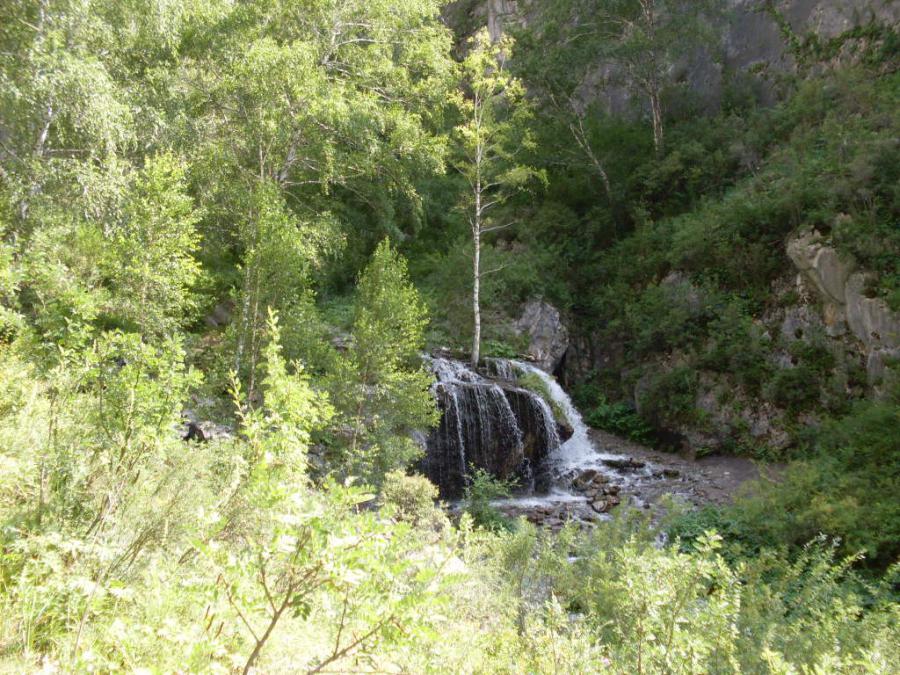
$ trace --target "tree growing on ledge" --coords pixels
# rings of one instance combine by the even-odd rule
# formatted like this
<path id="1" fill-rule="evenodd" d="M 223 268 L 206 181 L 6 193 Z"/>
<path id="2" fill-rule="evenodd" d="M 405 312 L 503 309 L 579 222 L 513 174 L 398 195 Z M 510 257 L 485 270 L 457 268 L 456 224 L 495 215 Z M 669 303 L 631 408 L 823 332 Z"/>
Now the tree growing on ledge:
<path id="1" fill-rule="evenodd" d="M 543 174 L 519 161 L 521 152 L 535 146 L 525 124 L 530 116 L 523 85 L 506 68 L 513 44 L 509 36 L 492 43 L 487 30 L 483 29 L 470 39 L 468 53 L 461 66 L 462 78 L 456 101 L 463 119 L 455 130 L 457 149 L 454 166 L 466 179 L 468 186 L 463 206 L 468 216 L 473 242 L 473 285 L 472 304 L 474 319 L 471 364 L 476 367 L 480 358 L 481 326 L 480 290 L 482 277 L 499 269 L 483 270 L 480 265 L 483 236 L 513 226 L 514 220 L 498 220 L 497 215 L 510 197 L 537 178 L 544 180 Z"/>
<path id="2" fill-rule="evenodd" d="M 705 0 L 560 0 L 543 6 L 539 20 L 532 22 L 542 28 L 531 49 L 541 87 L 548 90 L 557 113 L 573 118 L 570 128 L 575 142 L 607 185 L 605 170 L 591 147 L 584 129 L 583 103 L 576 103 L 580 89 L 602 63 L 614 66 L 607 83 L 625 86 L 635 97 L 643 99 L 650 115 L 655 152 L 659 155 L 663 150 L 665 137 L 664 118 L 664 94 L 673 86 L 678 64 L 687 63 L 703 50 L 716 57 L 718 36 L 710 27 L 722 13 L 721 4 Z"/>

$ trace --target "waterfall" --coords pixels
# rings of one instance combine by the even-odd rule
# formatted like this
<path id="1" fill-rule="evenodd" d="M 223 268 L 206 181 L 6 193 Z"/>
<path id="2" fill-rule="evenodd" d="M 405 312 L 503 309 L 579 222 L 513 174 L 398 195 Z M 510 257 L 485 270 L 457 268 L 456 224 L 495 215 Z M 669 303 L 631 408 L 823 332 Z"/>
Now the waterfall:
<path id="1" fill-rule="evenodd" d="M 598 518 L 582 489 L 572 483 L 578 476 L 601 474 L 615 483 L 616 491 L 602 500 L 615 498 L 619 489 L 650 478 L 653 468 L 621 455 L 598 451 L 591 439 L 588 427 L 570 398 L 554 377 L 530 363 L 489 357 L 477 371 L 466 364 L 449 358 L 425 357 L 437 379 L 432 388 L 442 412 L 441 424 L 428 437 L 422 468 L 428 477 L 439 486 L 442 497 L 451 499 L 460 495 L 467 482 L 471 464 L 501 478 L 517 478 L 521 488 L 513 498 L 496 501 L 494 505 L 520 513 L 532 509 L 545 513 L 581 509 L 582 517 Z M 517 384 L 523 375 L 540 378 L 549 400 Z M 559 429 L 569 427 L 573 433 L 563 440 Z M 556 414 L 566 419 L 557 421 Z"/>
<path id="2" fill-rule="evenodd" d="M 553 376 L 531 364 L 519 361 L 510 361 L 512 365 L 521 372 L 533 374 L 542 380 L 549 392 L 553 402 L 562 411 L 573 430 L 573 434 L 566 442 L 561 444 L 557 452 L 550 456 L 548 461 L 558 473 L 599 465 L 601 460 L 616 457 L 612 455 L 599 453 L 589 437 L 589 430 L 581 415 L 567 394 Z"/>
<path id="3" fill-rule="evenodd" d="M 443 496 L 456 496 L 464 487 L 470 465 L 482 468 L 499 477 L 529 479 L 532 469 L 560 447 L 561 439 L 551 407 L 539 395 L 514 385 L 516 367 L 504 360 L 491 360 L 484 373 L 476 372 L 463 362 L 441 357 L 426 357 L 436 380 L 432 388 L 442 413 L 440 424 L 428 437 L 426 456 L 423 461 L 423 470 L 439 487 Z"/>
<path id="4" fill-rule="evenodd" d="M 553 376 L 527 362 L 496 358 L 485 359 L 483 367 L 477 371 L 461 361 L 440 357 L 426 357 L 436 380 L 432 388 L 442 413 L 441 424 L 428 436 L 426 456 L 422 464 L 423 470 L 439 487 L 444 497 L 458 496 L 466 483 L 471 464 L 501 478 L 517 478 L 524 488 L 537 472 L 544 488 L 556 500 L 572 497 L 570 484 L 573 476 L 587 469 L 594 469 L 608 473 L 613 462 L 621 462 L 622 456 L 598 451 L 590 437 L 588 427 L 570 398 Z M 537 376 L 544 384 L 550 400 L 517 385 L 518 378 L 526 374 Z M 554 408 L 562 414 L 572 431 L 572 435 L 563 441 Z"/>

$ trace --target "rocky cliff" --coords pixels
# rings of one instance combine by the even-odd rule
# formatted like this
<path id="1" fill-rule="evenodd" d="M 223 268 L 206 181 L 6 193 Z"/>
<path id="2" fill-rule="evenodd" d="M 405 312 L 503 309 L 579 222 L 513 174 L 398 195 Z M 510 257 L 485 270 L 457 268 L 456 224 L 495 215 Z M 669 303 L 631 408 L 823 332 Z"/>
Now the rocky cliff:
<path id="1" fill-rule="evenodd" d="M 777 94 L 779 74 L 797 71 L 798 64 L 790 41 L 814 41 L 820 45 L 831 43 L 836 60 L 853 52 L 853 42 L 867 40 L 861 28 L 875 24 L 895 24 L 900 22 L 900 3 L 890 0 L 722 0 L 726 8 L 721 26 L 723 52 L 719 54 L 699 53 L 692 62 L 677 65 L 677 80 L 684 83 L 704 100 L 708 109 L 717 108 L 722 96 L 723 72 L 753 72 L 758 96 L 773 101 Z M 486 25 L 493 37 L 530 24 L 540 3 L 552 0 L 459 0 L 450 5 L 447 18 L 464 34 Z M 614 66 L 599 61 L 594 71 L 584 82 L 581 94 L 584 99 L 601 101 L 611 114 L 630 114 L 634 108 L 628 88 L 613 84 Z"/>

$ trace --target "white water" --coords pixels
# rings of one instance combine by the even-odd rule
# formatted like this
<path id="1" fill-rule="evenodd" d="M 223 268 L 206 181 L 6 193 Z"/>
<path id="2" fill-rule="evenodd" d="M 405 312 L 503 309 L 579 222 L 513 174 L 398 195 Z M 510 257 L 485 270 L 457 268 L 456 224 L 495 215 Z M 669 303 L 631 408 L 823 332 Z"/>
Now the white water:
<path id="1" fill-rule="evenodd" d="M 526 508 L 584 501 L 584 496 L 572 489 L 571 480 L 585 470 L 594 469 L 608 476 L 615 476 L 616 485 L 627 485 L 651 474 L 650 467 L 621 472 L 604 463 L 608 460 L 625 460 L 628 456 L 600 451 L 590 438 L 589 429 L 571 399 L 553 376 L 527 362 L 502 359 L 490 359 L 491 375 L 514 384 L 521 374 L 530 374 L 539 378 L 545 385 L 551 400 L 547 402 L 540 396 L 534 396 L 541 411 L 545 426 L 551 434 L 550 451 L 544 462 L 550 481 L 545 486 L 546 492 L 521 494 L 508 499 L 495 501 L 496 505 L 512 505 Z M 492 377 L 482 376 L 460 361 L 438 357 L 426 357 L 437 379 L 433 387 L 449 386 L 447 391 L 451 394 L 450 404 L 454 409 L 457 427 L 451 433 L 456 432 L 460 449 L 460 472 L 465 470 L 464 432 L 461 425 L 463 416 L 454 386 L 459 385 L 485 384 L 485 397 L 489 392 L 507 403 L 500 387 L 492 382 Z M 572 437 L 559 444 L 553 410 L 548 403 L 561 410 L 573 431 Z M 469 410 L 467 414 L 483 415 L 487 401 L 480 398 L 475 410 Z M 486 429 L 490 426 L 482 420 L 479 428 Z"/>
<path id="2" fill-rule="evenodd" d="M 551 375 L 531 364 L 519 361 L 510 361 L 514 366 L 521 371 L 535 375 L 541 379 L 549 391 L 553 402 L 561 409 L 573 430 L 573 435 L 548 457 L 548 461 L 558 475 L 569 473 L 574 470 L 582 470 L 590 468 L 603 468 L 603 459 L 622 459 L 622 455 L 599 452 L 589 437 L 589 430 L 567 393 Z"/>

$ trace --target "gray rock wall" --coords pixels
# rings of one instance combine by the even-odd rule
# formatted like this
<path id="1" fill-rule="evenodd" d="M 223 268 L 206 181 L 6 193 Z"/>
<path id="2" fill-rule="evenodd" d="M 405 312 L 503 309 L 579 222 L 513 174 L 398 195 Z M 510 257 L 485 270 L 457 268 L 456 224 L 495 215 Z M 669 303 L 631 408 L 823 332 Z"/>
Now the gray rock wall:
<path id="1" fill-rule="evenodd" d="M 868 275 L 863 271 L 858 271 L 852 261 L 844 259 L 816 230 L 802 233 L 787 244 L 788 255 L 798 270 L 797 285 L 802 295 L 808 297 L 813 293 L 821 308 L 821 317 L 827 334 L 834 339 L 848 337 L 844 342 L 850 350 L 859 353 L 864 358 L 869 384 L 878 392 L 884 376 L 886 364 L 890 359 L 900 357 L 900 314 L 892 311 L 884 300 L 868 295 Z"/>
<path id="2" fill-rule="evenodd" d="M 707 107 L 714 108 L 722 97 L 722 68 L 732 72 L 753 71 L 758 77 L 758 93 L 765 101 L 775 99 L 778 74 L 793 71 L 796 67 L 778 22 L 766 8 L 768 0 L 721 0 L 726 6 L 726 19 L 722 27 L 723 49 L 721 64 L 709 54 L 701 52 L 691 64 L 679 64 L 678 78 L 707 102 Z M 796 35 L 802 38 L 813 34 L 824 40 L 839 36 L 854 28 L 874 22 L 894 25 L 900 23 L 900 0 L 776 0 L 774 6 Z M 497 37 L 510 28 L 528 24 L 534 14 L 533 9 L 540 3 L 554 0 L 479 0 L 475 2 L 456 2 L 461 11 L 468 14 L 471 24 L 487 26 L 492 36 Z M 629 89 L 609 83 L 616 74 L 613 65 L 598 62 L 593 72 L 588 75 L 582 87 L 581 98 L 584 103 L 598 101 L 612 114 L 626 114 L 635 109 Z"/>

